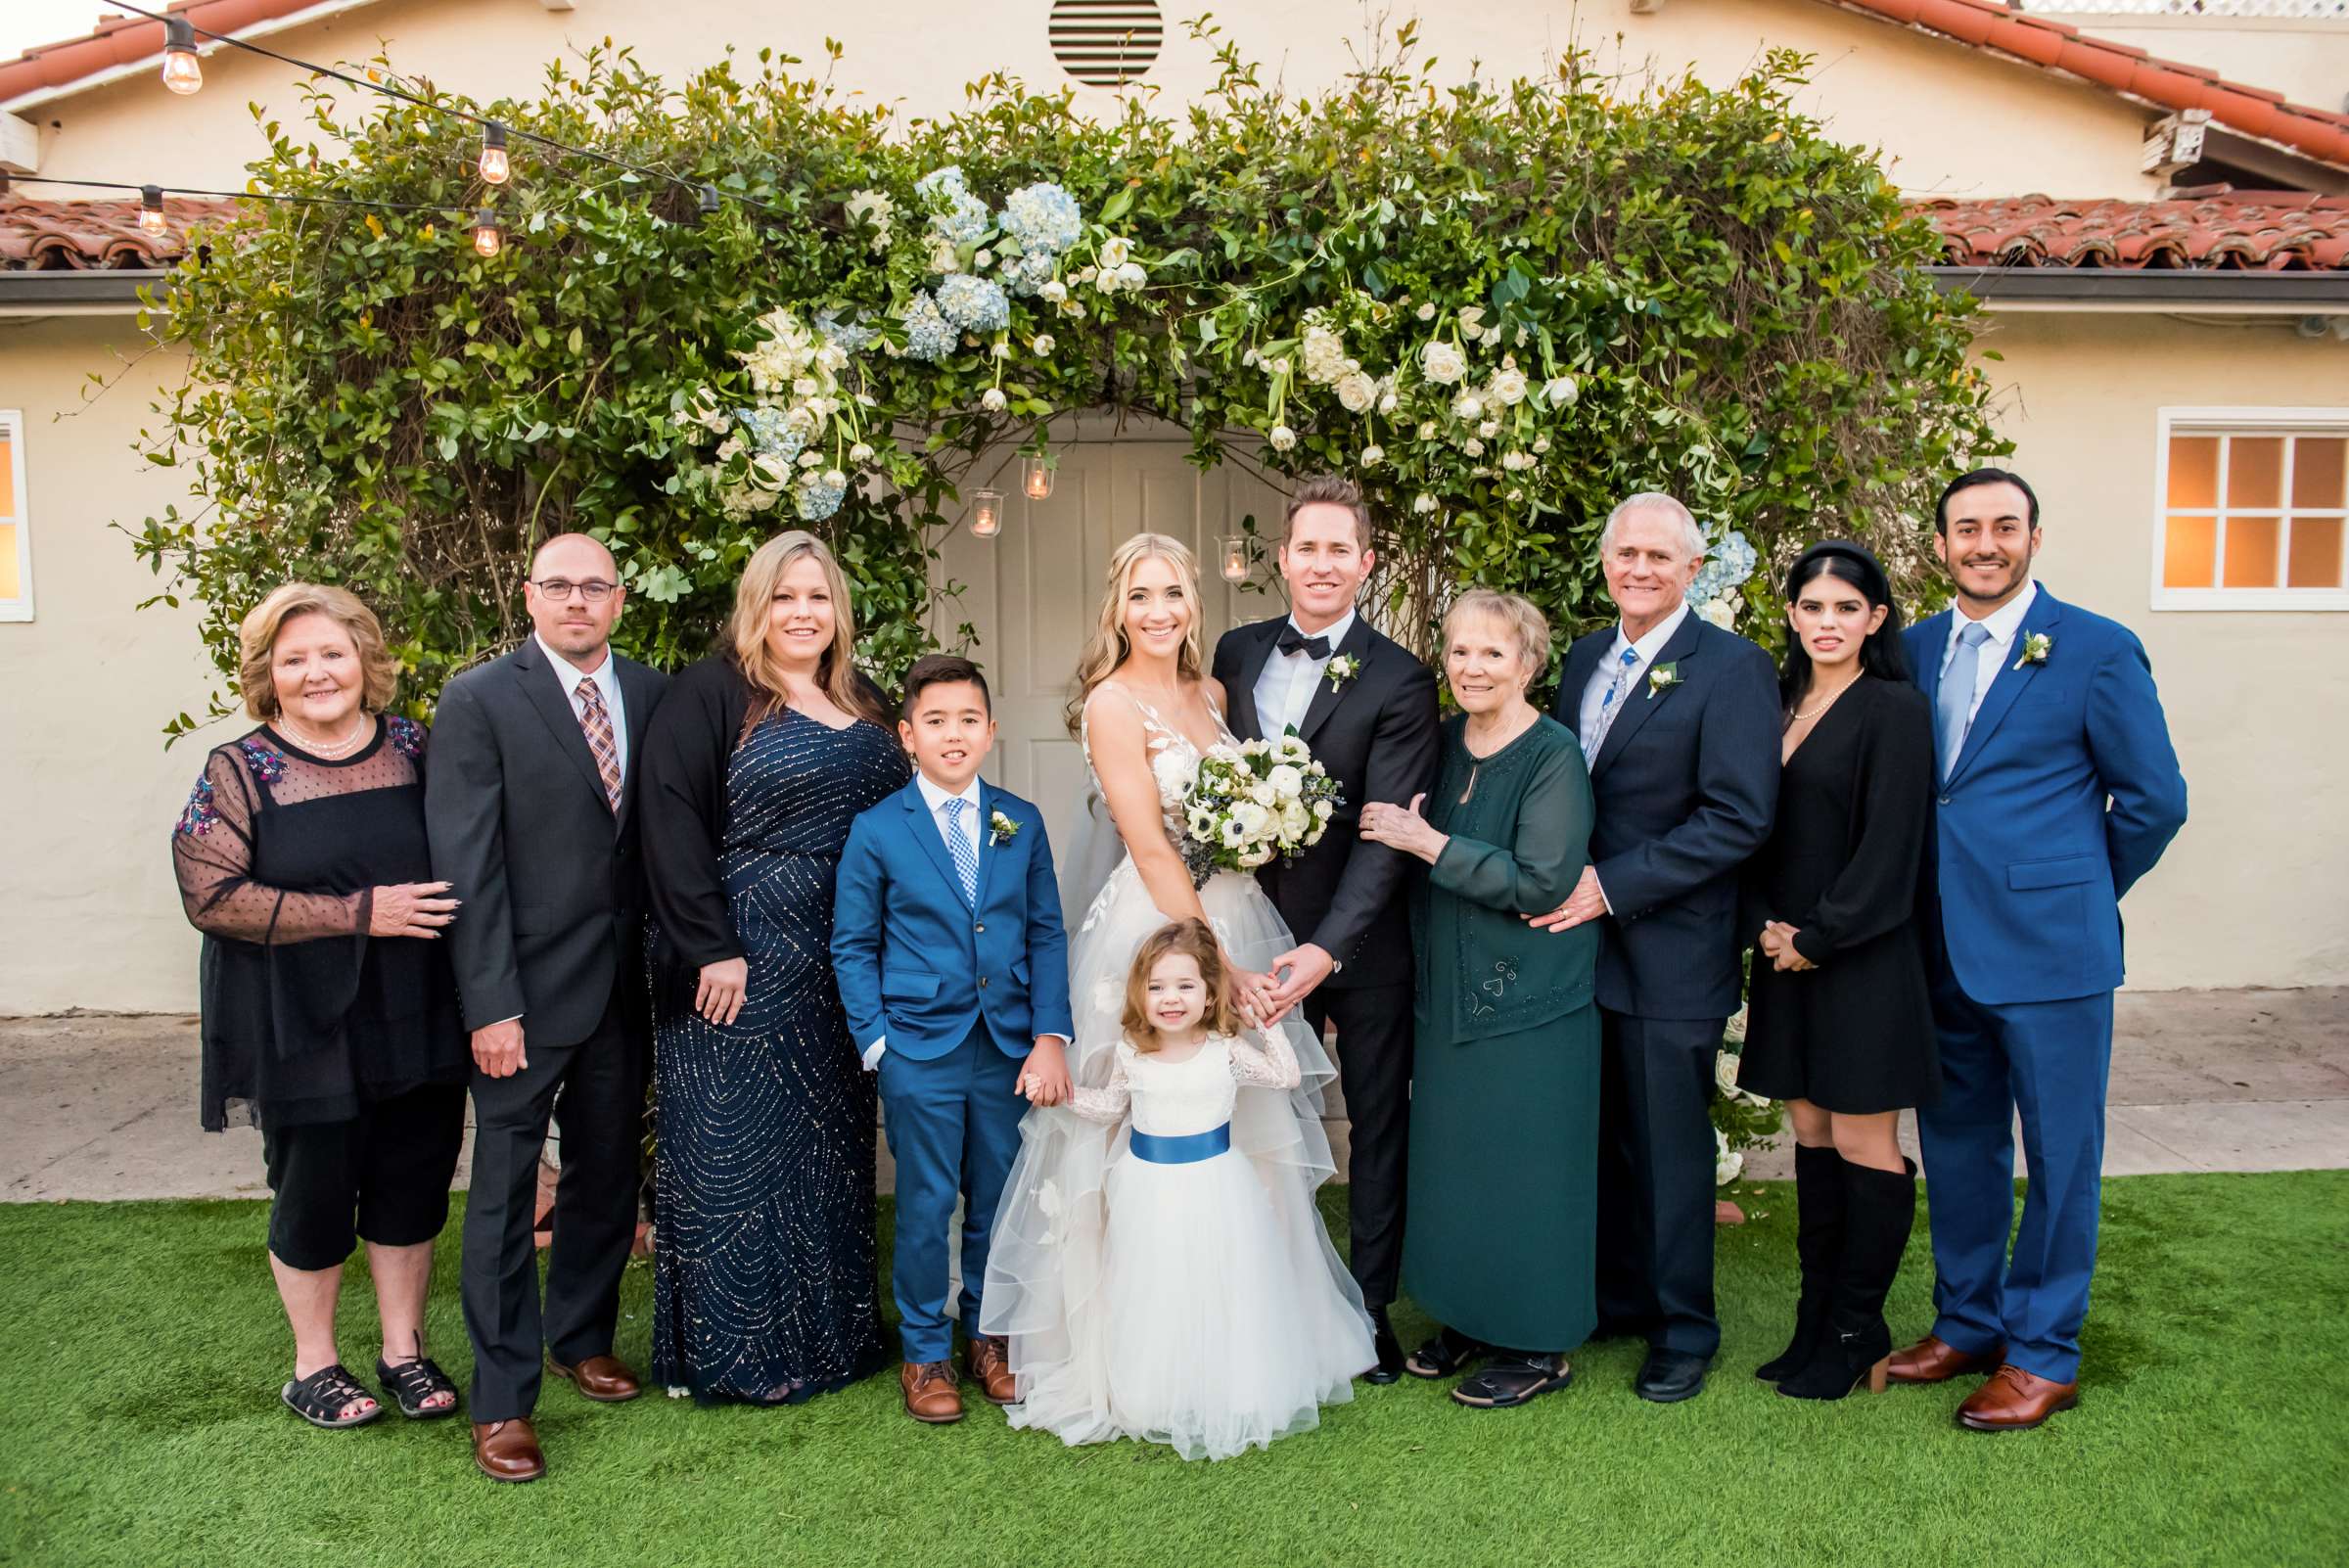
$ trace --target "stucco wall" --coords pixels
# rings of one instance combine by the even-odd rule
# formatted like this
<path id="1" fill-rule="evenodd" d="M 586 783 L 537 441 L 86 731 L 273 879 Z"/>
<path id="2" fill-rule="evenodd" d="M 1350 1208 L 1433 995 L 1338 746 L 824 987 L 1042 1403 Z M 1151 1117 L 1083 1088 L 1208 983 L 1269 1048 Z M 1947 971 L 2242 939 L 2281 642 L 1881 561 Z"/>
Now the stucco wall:
<path id="1" fill-rule="evenodd" d="M 2195 325 L 2164 317 L 1998 316 L 1978 346 L 2005 356 L 1988 369 L 2014 392 L 2003 426 L 2019 445 L 2011 462 L 2042 497 L 2045 542 L 2037 574 L 2057 594 L 2128 624 L 2145 643 L 2188 785 L 2190 821 L 2162 862 L 2124 903 L 2130 983 L 2139 989 L 2330 985 L 2349 982 L 2349 818 L 2337 807 L 2349 702 L 2349 614 L 2151 612 L 2157 411 L 2164 406 L 2349 406 L 2349 345 L 2297 339 L 2286 322 L 2245 328 Z"/>
<path id="2" fill-rule="evenodd" d="M 1676 73 L 1693 65 L 1710 81 L 1731 80 L 1773 45 L 1816 55 L 1815 78 L 1803 101 L 1846 140 L 1885 148 L 1894 179 L 1916 192 L 2129 196 L 2152 189 L 2137 165 L 2146 113 L 2095 88 L 1808 0 L 1670 0 L 1657 15 L 1633 16 L 1626 0 L 1561 6 L 1525 0 L 1421 4 L 1423 52 L 1439 59 L 1438 82 L 1459 79 L 1477 61 L 1488 74 L 1543 74 L 1576 36 L 1603 69 Z M 796 3 L 756 7 L 707 0 L 580 0 L 573 12 L 548 12 L 533 0 L 387 0 L 267 40 L 280 51 L 319 61 L 367 59 L 383 44 L 398 69 L 484 98 L 533 89 L 544 62 L 611 35 L 671 80 L 719 58 L 730 43 L 748 58 L 763 45 L 820 62 L 827 33 L 847 47 L 837 78 L 871 102 L 898 102 L 909 116 L 959 110 L 965 82 L 997 68 L 1054 89 L 1067 80 L 1049 52 L 1044 0 L 1023 0 L 943 24 L 935 0 L 877 0 L 845 9 Z M 230 188 L 258 141 L 247 105 L 257 101 L 300 142 L 301 105 L 285 68 L 253 57 L 218 51 L 206 60 L 207 88 L 188 100 L 162 92 L 151 72 L 27 112 L 43 131 L 43 174 Z M 1358 0 L 1289 0 L 1221 11 L 1226 37 L 1294 88 L 1316 89 L 1354 69 L 1366 12 Z M 1169 106 L 1189 102 L 1213 84 L 1212 47 L 1190 39 L 1178 20 L 1199 10 L 1167 0 L 1168 45 L 1149 77 Z M 1080 103 L 1108 109 L 1115 95 L 1080 86 Z"/>

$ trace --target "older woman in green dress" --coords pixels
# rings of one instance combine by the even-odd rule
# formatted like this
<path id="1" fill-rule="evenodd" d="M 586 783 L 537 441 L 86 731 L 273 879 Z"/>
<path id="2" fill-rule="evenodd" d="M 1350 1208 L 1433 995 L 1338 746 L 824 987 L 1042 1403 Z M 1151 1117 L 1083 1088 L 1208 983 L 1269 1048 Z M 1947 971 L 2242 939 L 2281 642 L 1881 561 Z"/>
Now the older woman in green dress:
<path id="1" fill-rule="evenodd" d="M 1373 803 L 1364 807 L 1360 834 L 1428 862 L 1414 892 L 1417 1007 L 1403 1288 L 1444 1327 L 1405 1361 L 1405 1371 L 1430 1380 L 1464 1373 L 1451 1397 L 1471 1407 L 1514 1407 L 1568 1386 L 1568 1356 L 1594 1327 L 1595 1171 L 1598 1030 L 1592 995 L 1597 931 L 1589 924 L 1557 936 L 1532 928 L 1523 917 L 1555 908 L 1580 881 L 1594 812 L 1588 775 L 1574 736 L 1528 702 L 1527 688 L 1546 668 L 1551 635 L 1540 610 L 1516 595 L 1478 591 L 1462 596 L 1445 623 L 1446 673 L 1460 714 L 1446 723 L 1437 788 L 1409 808 Z"/>

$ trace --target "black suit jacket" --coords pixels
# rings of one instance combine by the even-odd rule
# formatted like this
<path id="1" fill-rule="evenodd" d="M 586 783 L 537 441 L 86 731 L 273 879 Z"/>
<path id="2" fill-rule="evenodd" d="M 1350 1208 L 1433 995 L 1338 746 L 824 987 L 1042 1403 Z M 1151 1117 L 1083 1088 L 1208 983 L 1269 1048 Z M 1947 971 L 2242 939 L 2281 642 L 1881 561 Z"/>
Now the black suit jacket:
<path id="1" fill-rule="evenodd" d="M 627 1009 L 642 1022 L 641 933 L 645 896 L 636 809 L 643 742 L 667 684 L 666 675 L 617 655 L 625 729 L 622 801 L 616 819 L 569 697 L 533 637 L 506 656 L 458 676 L 441 692 L 429 761 L 426 807 L 434 872 L 464 904 L 447 933 L 465 1025 L 470 1031 L 519 1015 L 529 1043 L 574 1044 L 594 1031 L 619 982 Z"/>
<path id="2" fill-rule="evenodd" d="M 1739 869 L 1770 836 L 1776 802 L 1781 725 L 1775 668 L 1760 646 L 1688 614 L 1649 669 L 1649 675 L 1670 665 L 1679 680 L 1659 689 L 1648 679 L 1632 689 L 1589 767 L 1596 808 L 1590 857 L 1612 912 L 1603 922 L 1596 996 L 1604 1008 L 1645 1018 L 1687 1020 L 1726 1018 L 1739 1006 L 1741 940 L 1736 928 Z M 1555 717 L 1579 736 L 1583 694 L 1613 645 L 1615 625 L 1577 639 L 1567 654 Z"/>
<path id="3" fill-rule="evenodd" d="M 1299 942 L 1320 945 L 1343 965 L 1325 984 L 1338 988 L 1408 982 L 1412 960 L 1405 886 L 1413 860 L 1387 847 L 1360 843 L 1357 833 L 1360 807 L 1368 800 L 1405 805 L 1432 785 L 1439 757 L 1439 717 L 1435 677 L 1419 661 L 1358 615 L 1344 641 L 1332 653 L 1360 660 L 1360 672 L 1338 689 L 1319 680 L 1299 733 L 1338 783 L 1346 803 L 1335 811 L 1323 840 L 1289 865 L 1276 861 L 1258 872 L 1261 884 Z M 1254 688 L 1288 619 L 1283 617 L 1233 629 L 1219 640 L 1212 672 L 1224 688 L 1231 727 L 1241 738 L 1262 738 Z"/>

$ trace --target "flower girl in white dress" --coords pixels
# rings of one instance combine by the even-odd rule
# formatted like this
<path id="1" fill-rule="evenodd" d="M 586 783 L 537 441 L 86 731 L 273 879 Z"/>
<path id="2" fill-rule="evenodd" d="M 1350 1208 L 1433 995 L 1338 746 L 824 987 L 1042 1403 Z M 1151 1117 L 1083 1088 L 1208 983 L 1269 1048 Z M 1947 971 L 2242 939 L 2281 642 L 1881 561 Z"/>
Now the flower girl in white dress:
<path id="1" fill-rule="evenodd" d="M 1293 1215 L 1282 1216 L 1257 1163 L 1231 1146 L 1234 1106 L 1243 1085 L 1284 1092 L 1298 1087 L 1301 1071 L 1283 1031 L 1243 1034 L 1214 934 L 1202 921 L 1168 924 L 1143 943 L 1133 960 L 1123 1008 L 1124 1031 L 1106 1085 L 1077 1088 L 1070 1108 L 1082 1119 L 1108 1127 L 1116 1143 L 1102 1178 L 1103 1224 L 1093 1354 L 1053 1368 L 1038 1387 L 1024 1378 L 1010 1423 L 1050 1429 L 1072 1444 L 1129 1437 L 1171 1445 L 1186 1458 L 1230 1456 L 1318 1424 L 1318 1406 L 1350 1401 L 1352 1379 L 1375 1360 L 1367 1318 L 1313 1213 L 1308 1237 Z"/>

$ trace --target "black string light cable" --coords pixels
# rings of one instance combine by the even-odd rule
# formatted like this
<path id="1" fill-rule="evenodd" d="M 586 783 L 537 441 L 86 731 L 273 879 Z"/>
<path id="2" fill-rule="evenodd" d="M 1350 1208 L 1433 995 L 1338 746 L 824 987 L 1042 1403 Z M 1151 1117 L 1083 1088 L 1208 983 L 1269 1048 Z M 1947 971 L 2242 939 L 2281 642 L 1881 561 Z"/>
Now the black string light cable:
<path id="1" fill-rule="evenodd" d="M 123 0 L 112 0 L 119 9 L 166 24 L 165 81 L 175 92 L 192 93 L 202 82 L 192 40 L 198 36 L 484 128 L 484 144 L 478 167 L 485 184 L 502 185 L 511 174 L 506 146 L 510 136 L 564 154 L 584 158 L 635 175 L 696 192 L 705 214 L 714 199 L 732 201 L 779 218 L 793 215 L 782 208 L 668 171 L 638 164 L 595 149 L 572 145 L 529 129 L 511 126 L 488 116 L 428 100 L 389 83 L 292 57 L 239 37 L 198 27 L 185 17 L 152 11 Z"/>

